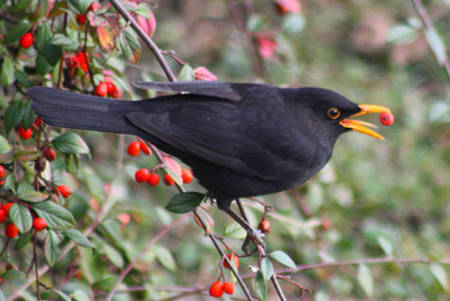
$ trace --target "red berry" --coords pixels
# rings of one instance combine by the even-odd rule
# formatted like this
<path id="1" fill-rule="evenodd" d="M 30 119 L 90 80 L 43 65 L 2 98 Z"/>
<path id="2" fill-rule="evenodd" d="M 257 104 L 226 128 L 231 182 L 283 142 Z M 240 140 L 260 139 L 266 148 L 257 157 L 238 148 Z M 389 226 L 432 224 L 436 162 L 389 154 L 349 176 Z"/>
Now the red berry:
<path id="1" fill-rule="evenodd" d="M 11 223 L 8 223 L 5 229 L 5 233 L 7 237 L 12 238 L 16 237 L 17 236 L 19 232 L 18 229 L 15 224 Z"/>
<path id="2" fill-rule="evenodd" d="M 54 161 L 56 158 L 56 153 L 54 149 L 50 147 L 46 147 L 48 148 L 45 148 L 43 154 L 44 152 L 44 157 L 49 161 Z"/>
<path id="3" fill-rule="evenodd" d="M 142 183 L 147 181 L 149 179 L 150 175 L 150 173 L 148 169 L 142 168 L 143 169 L 139 169 L 135 174 L 135 178 L 138 183 Z"/>
<path id="4" fill-rule="evenodd" d="M 152 154 L 152 150 L 148 147 L 146 143 L 142 141 L 140 141 L 140 147 L 143 152 L 147 155 L 151 155 Z"/>
<path id="5" fill-rule="evenodd" d="M 323 218 L 322 221 L 322 225 L 321 225 L 324 231 L 328 231 L 326 230 L 330 229 L 331 225 L 331 223 L 329 219 L 325 218 Z"/>
<path id="6" fill-rule="evenodd" d="M 158 174 L 154 173 L 151 173 L 149 176 L 147 183 L 152 186 L 157 186 L 159 182 L 160 179 Z"/>
<path id="7" fill-rule="evenodd" d="M 267 234 L 270 232 L 270 221 L 265 218 L 263 218 L 260 223 L 258 227 L 259 230 L 264 233 Z"/>
<path id="8" fill-rule="evenodd" d="M 187 184 L 191 183 L 193 179 L 193 174 L 191 170 L 189 169 L 182 169 L 182 174 L 181 174 L 183 182 Z"/>
<path id="9" fill-rule="evenodd" d="M 131 156 L 138 156 L 141 149 L 141 145 L 140 141 L 137 141 L 137 140 L 130 143 L 127 149 L 127 153 Z"/>
<path id="10" fill-rule="evenodd" d="M 86 19 L 87 20 L 85 15 L 83 14 L 78 14 L 76 17 L 76 19 L 78 23 L 78 24 L 83 25 L 86 23 Z"/>
<path id="11" fill-rule="evenodd" d="M 234 262 L 234 266 L 237 270 L 239 268 L 240 260 L 239 262 L 239 258 L 234 252 L 232 253 L 227 254 L 228 259 Z M 223 260 L 223 266 L 228 269 L 230 269 L 230 266 L 227 261 Z"/>
<path id="12" fill-rule="evenodd" d="M 70 188 L 66 185 L 60 185 L 55 188 L 60 192 L 60 194 L 64 197 L 66 198 L 70 195 L 71 191 L 70 193 Z"/>
<path id="13" fill-rule="evenodd" d="M 120 98 L 122 95 L 122 91 L 118 88 L 116 88 L 116 89 L 112 95 L 110 95 L 114 98 Z"/>
<path id="14" fill-rule="evenodd" d="M 380 123 L 386 126 L 389 126 L 393 124 L 394 122 L 394 115 L 389 112 L 382 112 L 379 117 Z"/>
<path id="15" fill-rule="evenodd" d="M 0 223 L 3 223 L 5 220 L 7 215 L 5 211 L 1 206 L 0 209 Z"/>
<path id="16" fill-rule="evenodd" d="M 75 57 L 70 58 L 69 63 L 69 67 L 72 69 L 78 69 L 76 68 L 80 67 L 81 62 L 79 57 L 75 56 Z"/>
<path id="17" fill-rule="evenodd" d="M 116 85 L 112 82 L 108 81 L 105 81 L 107 86 L 107 91 L 108 95 L 113 96 L 113 95 L 117 89 Z"/>
<path id="18" fill-rule="evenodd" d="M 5 212 L 6 216 L 10 215 L 9 214 L 9 210 L 10 208 L 13 204 L 13 202 L 10 202 L 2 205 L 3 209 Z"/>
<path id="19" fill-rule="evenodd" d="M 20 39 L 19 42 L 20 47 L 25 48 L 29 48 L 33 45 L 34 39 L 33 34 L 28 32 L 29 33 L 25 33 Z"/>
<path id="20" fill-rule="evenodd" d="M 101 82 L 96 86 L 95 93 L 95 94 L 101 97 L 106 97 L 108 93 L 108 86 L 106 82 Z"/>
<path id="21" fill-rule="evenodd" d="M 34 124 L 36 127 L 40 127 L 41 123 L 42 123 L 42 119 L 40 117 L 36 117 L 35 121 L 34 119 Z"/>
<path id="22" fill-rule="evenodd" d="M 164 184 L 170 186 L 174 185 L 174 181 L 170 175 L 169 174 L 165 174 L 164 179 L 163 177 Z"/>
<path id="23" fill-rule="evenodd" d="M 291 12 L 296 13 L 297 13 L 301 10 L 301 6 L 298 0 L 277 0 L 275 4 L 280 14 L 283 15 Z"/>
<path id="24" fill-rule="evenodd" d="M 76 57 L 79 59 L 80 63 L 84 63 L 82 62 L 86 63 L 86 57 L 88 54 L 88 52 L 79 51 L 78 53 L 77 51 Z"/>
<path id="25" fill-rule="evenodd" d="M 5 169 L 3 165 L 0 165 L 0 178 L 3 178 L 4 177 L 4 173 Z"/>
<path id="26" fill-rule="evenodd" d="M 213 282 L 211 286 L 210 287 L 209 294 L 214 297 L 220 298 L 223 294 L 224 291 L 223 284 L 220 280 L 216 280 L 218 281 Z"/>
<path id="27" fill-rule="evenodd" d="M 20 135 L 22 139 L 26 140 L 31 138 L 33 133 L 31 128 L 26 129 L 22 126 L 20 126 L 19 129 L 19 135 Z"/>
<path id="28" fill-rule="evenodd" d="M 101 8 L 100 3 L 96 2 L 92 2 L 94 3 L 91 3 L 88 9 L 90 11 L 96 11 L 100 9 Z"/>
<path id="29" fill-rule="evenodd" d="M 45 228 L 47 228 L 47 224 L 45 220 L 44 219 L 40 217 L 35 217 L 33 221 L 33 226 L 37 231 L 41 231 Z"/>
<path id="30" fill-rule="evenodd" d="M 234 283 L 227 281 L 225 283 L 224 281 L 223 288 L 224 292 L 231 295 L 234 293 L 234 285 L 235 287 Z"/>

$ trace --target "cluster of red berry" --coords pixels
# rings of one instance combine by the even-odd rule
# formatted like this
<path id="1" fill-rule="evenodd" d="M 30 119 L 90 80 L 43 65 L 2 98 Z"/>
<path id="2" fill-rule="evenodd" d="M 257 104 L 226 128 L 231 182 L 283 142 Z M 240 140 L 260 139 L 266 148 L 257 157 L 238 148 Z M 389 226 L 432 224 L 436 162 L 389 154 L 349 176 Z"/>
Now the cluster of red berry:
<path id="1" fill-rule="evenodd" d="M 120 89 L 115 86 L 117 85 L 115 85 L 110 77 L 105 76 L 103 81 L 98 84 L 95 89 L 95 94 L 101 97 L 104 97 L 109 96 L 115 98 L 119 98 L 123 95 Z"/>
<path id="2" fill-rule="evenodd" d="M 17 131 L 19 135 L 23 140 L 27 140 L 31 138 L 33 134 L 33 132 L 32 127 L 27 128 L 27 129 L 22 125 L 17 128 Z M 42 121 L 40 117 L 37 117 L 33 123 L 34 126 L 38 128 L 40 127 Z"/>
<path id="3" fill-rule="evenodd" d="M 88 65 L 89 53 L 87 52 L 80 51 L 75 54 L 75 56 L 70 57 L 67 64 L 72 72 L 74 72 L 79 68 L 81 68 L 84 72 L 88 72 Z"/>
<path id="4" fill-rule="evenodd" d="M 220 298 L 223 294 L 224 293 L 232 295 L 234 292 L 234 288 L 235 286 L 233 282 L 225 281 L 223 282 L 219 279 L 211 284 L 209 291 L 209 294 L 214 297 Z M 238 269 L 240 264 L 239 257 L 233 252 L 227 254 L 227 258 L 231 261 L 236 269 Z M 227 261 L 223 260 L 222 263 L 223 267 L 230 270 L 230 266 Z"/>
<path id="5" fill-rule="evenodd" d="M 6 219 L 9 218 L 9 214 L 10 208 L 13 204 L 12 202 L 9 202 L 4 204 L 0 204 L 0 223 L 4 223 Z M 9 238 L 13 238 L 19 235 L 19 231 L 17 227 L 14 223 L 10 222 L 6 225 L 5 230 L 5 235 Z M 34 217 L 33 222 L 33 228 L 37 231 L 41 231 L 48 226 L 46 222 L 43 218 L 39 217 Z"/>
<path id="6" fill-rule="evenodd" d="M 155 169 L 149 170 L 145 168 L 142 168 L 135 172 L 135 178 L 136 182 L 141 183 L 147 183 L 152 186 L 156 186 L 159 184 L 160 178 Z M 151 155 L 152 151 L 147 145 L 144 141 L 136 140 L 128 144 L 127 152 L 129 155 L 134 157 L 138 156 L 141 151 L 147 155 Z M 188 184 L 193 181 L 193 174 L 191 170 L 183 168 L 181 171 L 181 176 L 183 183 Z M 175 184 L 174 180 L 169 174 L 165 174 L 163 178 L 164 184 L 170 186 Z"/>

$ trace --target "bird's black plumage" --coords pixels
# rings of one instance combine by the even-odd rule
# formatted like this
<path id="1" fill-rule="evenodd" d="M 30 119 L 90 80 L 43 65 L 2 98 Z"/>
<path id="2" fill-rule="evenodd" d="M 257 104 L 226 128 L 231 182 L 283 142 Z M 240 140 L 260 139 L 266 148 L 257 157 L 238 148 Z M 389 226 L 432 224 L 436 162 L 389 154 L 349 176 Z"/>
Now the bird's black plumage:
<path id="1" fill-rule="evenodd" d="M 360 111 L 359 106 L 340 95 L 327 89 L 313 88 L 279 88 L 262 84 L 227 83 L 219 82 L 197 82 L 153 83 L 137 82 L 136 87 L 187 93 L 165 96 L 139 101 L 126 101 L 107 99 L 49 88 L 35 87 L 28 90 L 33 109 L 48 124 L 61 127 L 135 135 L 150 141 L 164 151 L 176 156 L 190 166 L 201 183 L 218 201 L 219 206 L 224 208 L 235 198 L 273 193 L 287 189 L 304 182 L 318 172 L 330 158 L 337 138 L 348 129 L 339 125 L 339 121 Z M 341 113 L 338 119 L 332 119 L 326 114 L 330 108 L 338 108 Z"/>

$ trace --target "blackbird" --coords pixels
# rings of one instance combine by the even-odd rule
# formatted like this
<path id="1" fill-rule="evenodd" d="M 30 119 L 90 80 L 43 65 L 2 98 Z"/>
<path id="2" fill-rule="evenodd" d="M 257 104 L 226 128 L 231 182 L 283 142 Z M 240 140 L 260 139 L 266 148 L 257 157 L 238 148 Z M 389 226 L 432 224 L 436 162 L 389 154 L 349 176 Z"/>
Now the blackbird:
<path id="1" fill-rule="evenodd" d="M 347 118 L 368 113 L 391 112 L 386 107 L 372 105 L 357 105 L 338 93 L 326 89 L 309 87 L 297 88 L 280 88 L 264 84 L 232 83 L 212 81 L 174 82 L 134 82 L 138 88 L 175 92 L 176 94 L 137 101 L 128 101 L 108 99 L 50 88 L 36 87 L 28 89 L 34 111 L 48 124 L 59 127 L 135 135 L 149 141 L 162 150 L 179 158 L 193 169 L 194 175 L 217 201 L 218 207 L 237 218 L 229 209 L 231 201 L 238 198 L 279 192 L 301 184 L 317 173 L 330 159 L 336 140 L 342 133 L 353 130 L 381 139 L 381 135 L 367 128 L 372 124 Z"/>

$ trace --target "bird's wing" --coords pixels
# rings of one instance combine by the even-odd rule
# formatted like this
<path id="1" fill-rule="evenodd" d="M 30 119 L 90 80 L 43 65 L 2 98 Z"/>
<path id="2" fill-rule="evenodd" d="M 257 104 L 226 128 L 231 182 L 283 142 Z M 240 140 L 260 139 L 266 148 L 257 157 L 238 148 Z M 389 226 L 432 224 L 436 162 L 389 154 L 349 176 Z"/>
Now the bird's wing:
<path id="1" fill-rule="evenodd" d="M 279 164 L 283 164 L 279 159 L 274 161 L 269 149 L 251 137 L 246 136 L 246 129 L 248 122 L 242 122 L 239 110 L 235 110 L 231 104 L 223 103 L 214 105 L 198 103 L 190 106 L 179 106 L 165 113 L 154 114 L 143 111 L 127 113 L 127 117 L 134 125 L 184 153 L 230 169 L 243 174 L 260 178 L 268 181 L 276 180 L 276 175 L 271 170 L 278 170 Z"/>
<path id="2" fill-rule="evenodd" d="M 152 82 L 137 81 L 133 82 L 134 87 L 135 86 L 142 89 L 151 89 L 160 91 L 179 92 L 188 92 L 192 94 L 207 96 L 217 97 L 222 99 L 226 99 L 232 101 L 238 101 L 242 99 L 241 95 L 233 89 L 231 84 L 217 81 L 188 81 L 166 82 Z"/>

